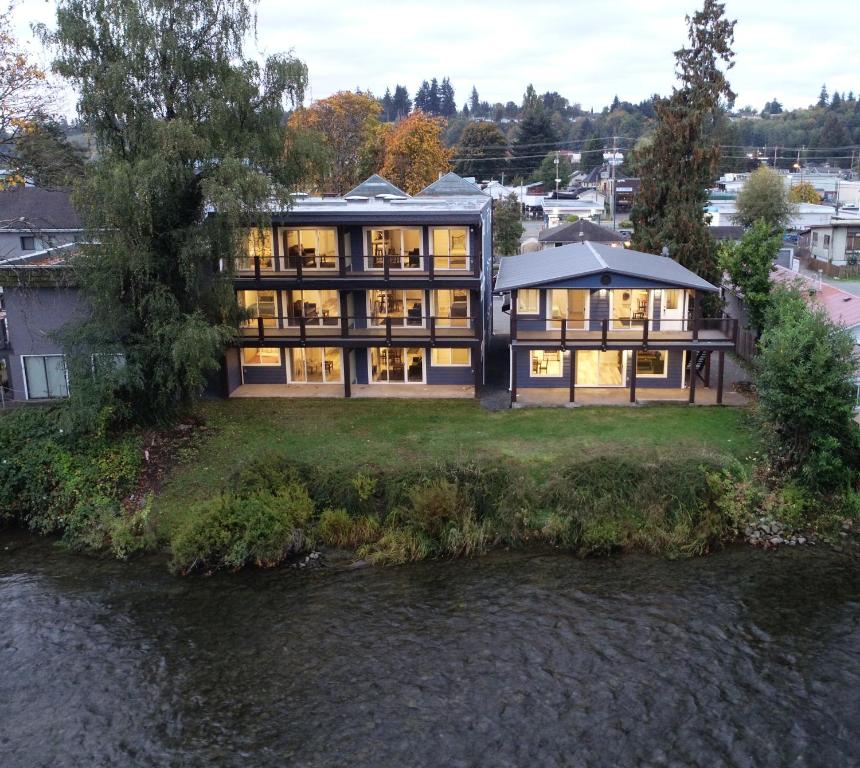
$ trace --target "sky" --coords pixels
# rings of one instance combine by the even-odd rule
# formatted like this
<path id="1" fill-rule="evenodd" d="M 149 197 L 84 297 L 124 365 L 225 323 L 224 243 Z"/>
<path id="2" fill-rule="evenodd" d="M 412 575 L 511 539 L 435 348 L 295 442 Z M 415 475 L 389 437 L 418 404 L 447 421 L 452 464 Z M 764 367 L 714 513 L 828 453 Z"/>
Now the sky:
<path id="1" fill-rule="evenodd" d="M 609 4 L 580 0 L 431 0 L 328 0 L 324 1 L 259 0 L 257 35 L 247 53 L 258 57 L 290 51 L 308 65 L 310 86 L 305 103 L 342 90 L 366 89 L 379 96 L 399 82 L 413 95 L 423 79 L 450 77 L 460 107 L 476 85 L 482 100 L 520 103 L 527 84 L 532 83 L 538 93 L 555 90 L 573 102 L 598 111 L 615 97 L 636 103 L 655 93 L 667 94 L 674 83 L 673 52 L 687 42 L 684 16 L 701 6 L 701 0 L 617 0 Z M 832 90 L 860 92 L 860 72 L 854 67 L 860 16 L 856 0 L 830 0 L 820 5 L 792 0 L 724 0 L 728 17 L 737 20 L 734 46 L 736 63 L 728 78 L 738 96 L 736 106 L 752 105 L 757 109 L 776 96 L 787 108 L 805 107 L 816 100 L 823 82 Z M 51 25 L 54 15 L 54 0 L 17 0 L 14 17 L 19 39 L 28 41 L 36 60 L 47 61 L 28 26 L 35 21 Z M 74 97 L 66 96 L 62 111 L 73 113 Z"/>

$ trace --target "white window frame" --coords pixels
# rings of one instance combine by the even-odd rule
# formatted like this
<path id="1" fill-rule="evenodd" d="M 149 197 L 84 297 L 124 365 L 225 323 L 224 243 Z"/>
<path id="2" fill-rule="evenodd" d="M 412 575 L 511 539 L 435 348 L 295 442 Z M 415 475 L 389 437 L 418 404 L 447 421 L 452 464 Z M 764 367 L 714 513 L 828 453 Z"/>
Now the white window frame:
<path id="1" fill-rule="evenodd" d="M 560 330 L 561 326 L 561 321 L 565 318 L 560 318 L 556 319 L 552 318 L 552 305 L 551 292 L 557 290 L 562 291 L 581 290 L 586 293 L 585 314 L 582 327 L 576 328 L 572 328 L 568 323 L 568 330 L 589 330 L 590 326 L 591 294 L 591 290 L 588 288 L 578 289 L 580 288 L 545 288 L 546 300 L 546 318 L 547 322 L 546 326 L 547 330 Z M 539 309 L 540 297 L 537 304 Z"/>
<path id="2" fill-rule="evenodd" d="M 471 271 L 472 260 L 471 245 L 471 228 L 467 225 L 450 225 L 446 226 L 429 227 L 429 235 L 428 239 L 430 254 L 434 261 L 434 270 L 441 270 L 453 272 L 467 272 Z M 465 237 L 466 244 L 465 265 L 462 267 L 450 267 L 450 259 L 451 261 L 450 249 L 451 237 L 449 232 L 454 229 L 465 230 L 466 238 Z M 435 254 L 434 241 L 434 232 L 443 230 L 448 231 L 448 254 Z M 448 258 L 448 263 L 447 267 L 442 268 L 438 266 L 439 260 L 443 257 Z M 454 258 L 462 258 L 458 256 Z"/>
<path id="3" fill-rule="evenodd" d="M 535 288 L 522 288 L 517 290 L 516 303 L 516 307 L 517 317 L 539 317 L 540 313 L 540 295 L 541 289 Z M 527 291 L 531 291 L 535 292 L 537 299 L 536 307 L 535 311 L 524 311 L 520 310 L 520 296 Z"/>
<path id="4" fill-rule="evenodd" d="M 282 292 L 281 298 L 283 319 L 283 328 L 300 327 L 300 317 L 304 317 L 306 299 L 305 292 L 330 292 L 336 294 L 337 300 L 337 314 L 326 317 L 320 313 L 316 318 L 306 319 L 306 325 L 334 327 L 340 323 L 341 319 L 340 290 L 333 288 L 321 288 L 317 289 L 299 288 L 291 288 Z M 295 300 L 295 294 L 299 294 L 301 298 L 302 316 L 291 315 L 291 305 Z"/>
<path id="5" fill-rule="evenodd" d="M 255 293 L 256 300 L 253 306 L 257 314 L 241 322 L 243 327 L 257 327 L 257 319 L 259 316 L 259 294 L 264 292 L 273 294 L 274 304 L 274 316 L 270 317 L 264 317 L 264 327 L 276 328 L 280 327 L 279 317 L 280 291 L 262 288 L 264 289 L 244 289 L 240 292 L 242 302 L 240 308 L 247 310 L 250 306 L 245 302 L 247 293 Z"/>
<path id="6" fill-rule="evenodd" d="M 437 288 L 430 291 L 431 295 L 431 315 L 436 318 L 436 328 L 466 328 L 470 327 L 472 318 L 471 301 L 471 291 L 467 289 L 457 288 L 451 288 L 441 289 Z M 438 315 L 438 310 L 437 303 L 438 293 L 443 290 L 454 292 L 455 291 L 465 291 L 467 300 L 467 313 L 465 319 L 465 325 L 456 325 L 452 324 L 453 318 L 440 319 Z"/>
<path id="7" fill-rule="evenodd" d="M 419 382 L 408 381 L 408 366 L 404 366 L 404 379 L 397 381 L 374 381 L 372 371 L 372 349 L 390 349 L 393 347 L 367 347 L 367 380 L 370 385 L 395 384 L 399 385 L 406 384 L 418 384 Z M 426 349 L 423 347 L 418 347 L 422 357 L 422 379 L 421 384 L 426 384 L 427 370 L 427 360 Z M 396 348 L 407 350 L 411 347 L 399 346 L 399 345 Z"/>
<path id="8" fill-rule="evenodd" d="M 466 348 L 468 358 L 466 363 L 457 363 L 453 362 L 453 347 L 433 347 L 431 350 L 431 365 L 435 368 L 462 368 L 471 367 L 472 363 L 472 352 L 471 348 Z M 451 353 L 451 358 L 452 362 L 446 363 L 441 363 L 434 360 L 434 355 L 442 351 L 446 351 Z"/>
<path id="9" fill-rule="evenodd" d="M 381 323 L 373 323 L 373 294 L 377 291 L 396 292 L 401 294 L 400 298 L 405 308 L 406 302 L 406 293 L 410 290 L 418 290 L 421 294 L 421 323 L 409 323 L 408 309 L 402 318 L 392 317 L 392 327 L 401 327 L 400 325 L 395 325 L 395 321 L 403 321 L 402 327 L 406 328 L 426 328 L 426 292 L 422 289 L 383 288 L 370 290 L 365 291 L 366 299 L 366 315 L 368 328 L 385 328 L 386 325 L 384 317 Z"/>
<path id="10" fill-rule="evenodd" d="M 609 290 L 609 330 L 622 331 L 629 331 L 633 326 L 631 317 L 631 325 L 625 327 L 617 324 L 619 319 L 615 317 L 614 304 L 614 292 L 628 290 L 631 292 L 645 290 L 648 296 L 648 304 L 646 312 L 646 321 L 652 321 L 653 317 L 653 306 L 655 289 L 649 288 L 640 288 L 615 288 Z"/>
<path id="11" fill-rule="evenodd" d="M 564 377 L 564 368 L 565 352 L 561 350 L 529 350 L 529 378 L 551 378 L 555 379 Z M 541 352 L 544 356 L 548 353 L 554 353 L 559 355 L 560 370 L 558 374 L 542 373 L 534 373 L 534 369 L 533 358 L 536 352 Z"/>
<path id="12" fill-rule="evenodd" d="M 664 366 L 664 370 L 663 374 L 645 373 L 636 372 L 636 377 L 637 381 L 640 379 L 667 379 L 669 370 L 670 358 L 670 350 L 666 349 L 654 349 L 650 348 L 646 350 L 637 350 L 637 363 L 638 365 L 639 356 L 644 352 L 658 352 L 663 354 L 665 359 Z M 630 351 L 626 351 L 627 357 L 631 357 Z M 625 363 L 625 372 L 627 367 Z"/>
<path id="13" fill-rule="evenodd" d="M 24 383 L 25 397 L 26 400 L 34 399 L 35 400 L 58 400 L 69 396 L 70 391 L 70 387 L 68 371 L 68 367 L 65 362 L 65 355 L 60 353 L 51 353 L 38 355 L 34 354 L 20 356 L 22 372 L 22 379 Z M 48 357 L 59 357 L 63 359 L 63 365 L 66 384 L 66 394 L 57 397 L 37 398 L 31 398 L 30 396 L 25 359 L 30 358 L 45 358 Z"/>
<path id="14" fill-rule="evenodd" d="M 410 257 L 406 252 L 404 238 L 404 231 L 417 231 L 419 235 L 419 271 L 422 267 L 424 256 L 424 239 L 423 228 L 419 226 L 389 225 L 381 225 L 377 226 L 363 227 L 362 234 L 362 248 L 364 252 L 364 271 L 379 272 L 384 272 L 384 266 L 374 267 L 373 258 L 379 258 L 368 252 L 370 245 L 369 233 L 373 231 L 386 230 L 396 230 L 400 232 L 399 266 L 390 267 L 391 270 L 415 271 L 415 267 L 409 267 L 408 262 Z M 394 258 L 392 255 L 386 258 Z"/>
<path id="15" fill-rule="evenodd" d="M 338 347 L 313 347 L 313 349 L 322 349 L 322 356 L 323 370 L 322 368 L 323 381 L 308 381 L 306 369 L 307 362 L 306 357 L 306 352 L 309 347 L 293 347 L 289 348 L 285 348 L 285 361 L 288 384 L 303 385 L 334 384 L 343 384 L 343 356 L 345 349 Z M 339 377 L 336 379 L 329 379 L 325 369 L 326 351 L 333 349 L 339 352 L 341 356 L 339 370 Z M 292 352 L 299 349 L 302 353 L 303 363 L 305 367 L 305 381 L 293 379 L 292 364 Z"/>
<path id="16" fill-rule="evenodd" d="M 300 232 L 316 232 L 316 243 L 314 259 L 314 266 L 306 266 L 302 262 L 302 271 L 329 272 L 338 270 L 340 255 L 340 243 L 336 227 L 320 226 L 281 226 L 278 233 L 279 241 L 283 247 L 283 251 L 279 256 L 283 270 L 296 270 L 296 267 L 290 265 L 287 242 L 287 233 L 291 231 Z M 320 231 L 329 231 L 334 233 L 333 239 L 335 251 L 333 255 L 324 256 L 320 255 L 319 236 Z M 333 259 L 334 265 L 321 266 L 321 259 Z M 304 259 L 303 254 L 297 258 Z M 302 240 L 301 234 L 298 240 Z"/>
<path id="17" fill-rule="evenodd" d="M 284 362 L 283 350 L 279 347 L 249 347 L 241 347 L 241 363 L 242 367 L 265 367 L 272 368 L 282 366 Z M 248 362 L 245 360 L 244 351 L 246 349 L 277 349 L 280 354 L 279 361 L 276 363 L 252 362 Z"/>

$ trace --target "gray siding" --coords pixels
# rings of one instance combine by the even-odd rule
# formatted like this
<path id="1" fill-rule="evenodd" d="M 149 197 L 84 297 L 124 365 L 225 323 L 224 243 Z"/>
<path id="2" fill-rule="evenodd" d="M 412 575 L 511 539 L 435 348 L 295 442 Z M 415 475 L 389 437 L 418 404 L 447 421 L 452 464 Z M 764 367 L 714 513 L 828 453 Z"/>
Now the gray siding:
<path id="1" fill-rule="evenodd" d="M 25 391 L 21 355 L 36 355 L 59 354 L 64 351 L 54 337 L 55 333 L 67 325 L 84 318 L 87 310 L 79 291 L 74 288 L 49 287 L 41 288 L 7 287 L 4 291 L 9 341 L 9 374 L 13 398 L 25 399 Z"/>
<path id="2" fill-rule="evenodd" d="M 37 252 L 69 243 L 74 241 L 78 231 L 44 232 L 34 231 L 4 232 L 0 230 L 0 261 L 17 257 L 30 255 Z M 35 237 L 35 246 L 33 250 L 22 250 L 21 245 L 21 237 Z"/>

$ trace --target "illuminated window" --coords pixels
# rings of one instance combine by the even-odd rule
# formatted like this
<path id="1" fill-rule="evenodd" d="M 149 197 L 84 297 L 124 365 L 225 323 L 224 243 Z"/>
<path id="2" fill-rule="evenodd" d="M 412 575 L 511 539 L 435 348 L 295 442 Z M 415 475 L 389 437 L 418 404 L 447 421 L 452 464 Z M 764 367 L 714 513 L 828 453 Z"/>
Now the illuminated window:
<path id="1" fill-rule="evenodd" d="M 434 366 L 469 366 L 471 363 L 471 357 L 470 350 L 466 348 L 432 348 L 431 361 Z"/>
<path id="2" fill-rule="evenodd" d="M 434 268 L 442 270 L 458 270 L 467 268 L 469 251 L 468 246 L 468 228 L 433 228 L 431 232 L 432 251 L 434 258 Z"/>
<path id="3" fill-rule="evenodd" d="M 242 323 L 247 327 L 256 327 L 258 318 L 262 318 L 264 327 L 278 327 L 275 291 L 239 291 L 238 298 L 240 306 L 245 309 L 248 316 Z"/>
<path id="4" fill-rule="evenodd" d="M 639 350 L 636 355 L 636 371 L 637 377 L 666 377 L 667 373 L 667 368 L 668 352 L 664 350 Z"/>
<path id="5" fill-rule="evenodd" d="M 534 350 L 530 352 L 531 373 L 532 377 L 561 377 L 563 374 L 563 359 L 562 352 L 558 350 Z"/>
<path id="6" fill-rule="evenodd" d="M 247 347 L 242 350 L 243 364 L 246 365 L 271 366 L 280 365 L 281 361 L 280 349 L 276 348 L 257 348 Z"/>
<path id="7" fill-rule="evenodd" d="M 417 269 L 421 268 L 422 242 L 422 237 L 420 228 L 383 228 L 366 230 L 366 269 L 383 269 L 387 263 L 389 269 Z"/>
<path id="8" fill-rule="evenodd" d="M 259 228 L 250 230 L 246 244 L 245 256 L 239 260 L 238 269 L 243 270 L 250 270 L 254 269 L 254 261 L 255 257 L 259 257 L 260 263 L 260 268 L 266 270 L 271 270 L 273 267 L 272 231 L 268 228 L 262 229 Z"/>
<path id="9" fill-rule="evenodd" d="M 669 310 L 677 310 L 679 306 L 680 291 L 677 289 L 664 289 L 663 296 L 664 309 Z"/>
<path id="10" fill-rule="evenodd" d="M 287 229 L 283 235 L 284 246 L 285 265 L 287 269 L 297 269 L 300 264 L 303 270 L 328 269 L 333 269 L 337 267 L 337 234 L 334 228 Z"/>
<path id="11" fill-rule="evenodd" d="M 519 289 L 517 292 L 517 314 L 527 314 L 536 315 L 539 311 L 539 293 L 538 289 Z"/>

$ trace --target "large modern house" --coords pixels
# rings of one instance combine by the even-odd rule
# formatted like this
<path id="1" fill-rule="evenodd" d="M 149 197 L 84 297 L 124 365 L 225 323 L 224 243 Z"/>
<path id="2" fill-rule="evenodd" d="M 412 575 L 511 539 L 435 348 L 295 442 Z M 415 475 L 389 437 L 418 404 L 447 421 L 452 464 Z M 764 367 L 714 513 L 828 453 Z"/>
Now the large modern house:
<path id="1" fill-rule="evenodd" d="M 290 210 L 273 214 L 271 228 L 250 234 L 248 255 L 235 268 L 234 281 L 238 301 L 246 312 L 238 347 L 227 354 L 226 389 L 231 396 L 353 396 L 402 395 L 473 396 L 484 375 L 484 350 L 491 323 L 492 200 L 473 184 L 450 172 L 412 198 L 377 175 L 339 198 L 297 198 Z"/>
<path id="2" fill-rule="evenodd" d="M 512 402 L 575 403 L 579 397 L 601 393 L 604 403 L 629 395 L 629 401 L 684 399 L 695 403 L 697 378 L 703 386 L 711 386 L 711 355 L 717 354 L 715 403 L 723 403 L 725 352 L 735 348 L 737 321 L 726 318 L 703 318 L 701 297 L 719 292 L 717 288 L 669 258 L 587 241 L 502 259 L 494 292 L 509 295 L 507 303 L 510 314 L 510 389 Z"/>

